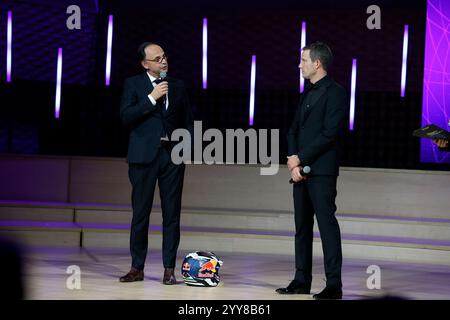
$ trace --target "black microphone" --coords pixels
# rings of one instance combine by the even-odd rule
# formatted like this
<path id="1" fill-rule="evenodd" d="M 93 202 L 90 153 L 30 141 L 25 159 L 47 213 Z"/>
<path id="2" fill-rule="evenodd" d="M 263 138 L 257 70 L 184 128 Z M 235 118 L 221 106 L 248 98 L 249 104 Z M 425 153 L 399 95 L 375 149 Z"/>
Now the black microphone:
<path id="1" fill-rule="evenodd" d="M 160 74 L 161 81 L 166 81 L 165 79 L 167 76 L 167 72 L 163 71 L 161 71 Z M 164 94 L 163 99 L 162 101 L 165 108 L 166 104 L 166 95 L 165 96 Z"/>
<path id="2" fill-rule="evenodd" d="M 306 178 L 310 174 L 311 170 L 312 169 L 308 166 L 304 166 L 302 170 L 301 168 L 300 175 Z M 292 178 L 289 181 L 290 184 L 298 183 L 296 182 L 294 182 Z"/>
<path id="3" fill-rule="evenodd" d="M 155 80 L 155 83 L 158 84 L 164 81 L 166 81 L 165 79 L 167 76 L 167 72 L 163 71 L 161 71 L 160 74 L 160 79 Z M 160 98 L 162 98 L 162 103 L 165 109 L 166 103 L 166 95 L 164 95 Z"/>

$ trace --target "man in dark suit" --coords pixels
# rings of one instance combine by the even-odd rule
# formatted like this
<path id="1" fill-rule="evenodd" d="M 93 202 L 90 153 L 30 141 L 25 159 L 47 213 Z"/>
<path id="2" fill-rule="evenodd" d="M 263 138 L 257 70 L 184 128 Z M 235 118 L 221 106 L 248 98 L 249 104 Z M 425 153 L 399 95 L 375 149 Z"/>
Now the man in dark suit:
<path id="1" fill-rule="evenodd" d="M 131 224 L 130 249 L 132 260 L 131 270 L 124 276 L 120 278 L 121 282 L 143 281 L 144 275 L 144 266 L 147 253 L 149 220 L 157 179 L 160 190 L 161 204 L 163 222 L 163 262 L 164 268 L 163 283 L 169 285 L 177 283 L 174 273 L 177 251 L 180 238 L 180 215 L 184 170 L 184 164 L 176 165 L 171 161 L 171 149 L 173 145 L 169 138 L 174 130 L 178 128 L 185 128 L 192 132 L 193 124 L 193 117 L 183 81 L 164 77 L 168 70 L 167 56 L 161 47 L 155 43 L 145 42 L 138 48 L 139 61 L 145 70 L 142 74 L 126 79 L 120 106 L 120 115 L 124 124 L 130 127 L 130 133 L 127 159 L 129 164 L 129 178 L 132 185 L 132 200 L 133 216 Z"/>
<path id="2" fill-rule="evenodd" d="M 296 234 L 295 235 L 295 257 L 296 271 L 294 280 L 285 288 L 280 288 L 275 291 L 281 294 L 310 294 L 312 278 L 313 215 L 316 214 L 321 238 L 324 257 L 325 271 L 327 280 L 325 289 L 312 297 L 316 299 L 342 299 L 342 283 L 341 278 L 342 256 L 340 230 L 338 222 L 335 216 L 336 208 L 335 202 L 337 177 L 339 172 L 336 140 L 348 105 L 346 91 L 326 74 L 332 59 L 332 54 L 330 49 L 325 43 L 317 42 L 303 48 L 302 58 L 299 66 L 305 79 L 309 79 L 310 83 L 302 95 L 296 115 L 288 133 L 288 160 L 287 164 L 294 184 L 293 189 Z M 311 171 L 307 178 L 301 175 L 301 171 L 304 166 L 309 166 Z"/>

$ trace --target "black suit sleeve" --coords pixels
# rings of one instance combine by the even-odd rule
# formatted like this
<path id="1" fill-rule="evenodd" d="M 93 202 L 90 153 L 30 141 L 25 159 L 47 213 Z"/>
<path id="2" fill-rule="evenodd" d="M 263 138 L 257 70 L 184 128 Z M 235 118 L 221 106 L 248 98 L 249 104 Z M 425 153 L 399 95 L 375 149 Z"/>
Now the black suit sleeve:
<path id="1" fill-rule="evenodd" d="M 126 125 L 130 125 L 142 118 L 150 113 L 157 111 L 158 107 L 153 105 L 150 100 L 147 98 L 139 100 L 136 87 L 132 82 L 131 79 L 127 79 L 124 84 L 123 94 L 122 94 L 120 106 L 120 115 L 122 122 Z"/>
<path id="2" fill-rule="evenodd" d="M 342 124 L 347 104 L 347 97 L 344 89 L 338 88 L 331 88 L 328 99 L 321 133 L 308 145 L 298 155 L 302 165 L 310 165 L 321 155 L 330 149 L 334 144 L 340 128 Z"/>
<path id="3" fill-rule="evenodd" d="M 293 154 L 298 154 L 297 136 L 297 132 L 300 119 L 301 108 L 301 104 L 299 104 L 293 121 L 291 126 L 288 131 L 287 137 L 288 147 L 288 156 L 295 155 Z"/>

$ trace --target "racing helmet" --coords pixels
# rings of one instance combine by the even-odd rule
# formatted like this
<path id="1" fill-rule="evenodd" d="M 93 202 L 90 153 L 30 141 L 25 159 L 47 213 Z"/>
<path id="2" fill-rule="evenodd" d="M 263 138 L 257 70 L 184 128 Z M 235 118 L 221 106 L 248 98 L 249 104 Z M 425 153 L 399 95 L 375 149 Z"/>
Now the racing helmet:
<path id="1" fill-rule="evenodd" d="M 193 286 L 214 287 L 218 285 L 220 281 L 219 270 L 223 263 L 214 253 L 206 251 L 195 251 L 187 255 L 184 260 L 181 267 L 181 273 L 184 281 L 186 285 Z"/>

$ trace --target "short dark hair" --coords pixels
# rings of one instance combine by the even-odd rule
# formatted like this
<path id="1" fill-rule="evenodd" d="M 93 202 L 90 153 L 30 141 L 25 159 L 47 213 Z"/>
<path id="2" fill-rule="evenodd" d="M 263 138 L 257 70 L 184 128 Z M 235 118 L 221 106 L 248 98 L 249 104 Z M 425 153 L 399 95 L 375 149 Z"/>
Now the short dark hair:
<path id="1" fill-rule="evenodd" d="M 303 50 L 310 50 L 310 55 L 311 61 L 315 61 L 320 60 L 321 63 L 325 71 L 328 71 L 333 59 L 333 55 L 331 50 L 329 46 L 326 44 L 318 41 L 313 43 L 312 43 L 304 47 Z"/>
<path id="2" fill-rule="evenodd" d="M 146 59 L 146 55 L 145 50 L 148 46 L 154 45 L 158 45 L 156 43 L 150 42 L 143 42 L 143 43 L 139 45 L 137 52 L 138 52 L 138 61 L 141 62 L 145 60 Z"/>

